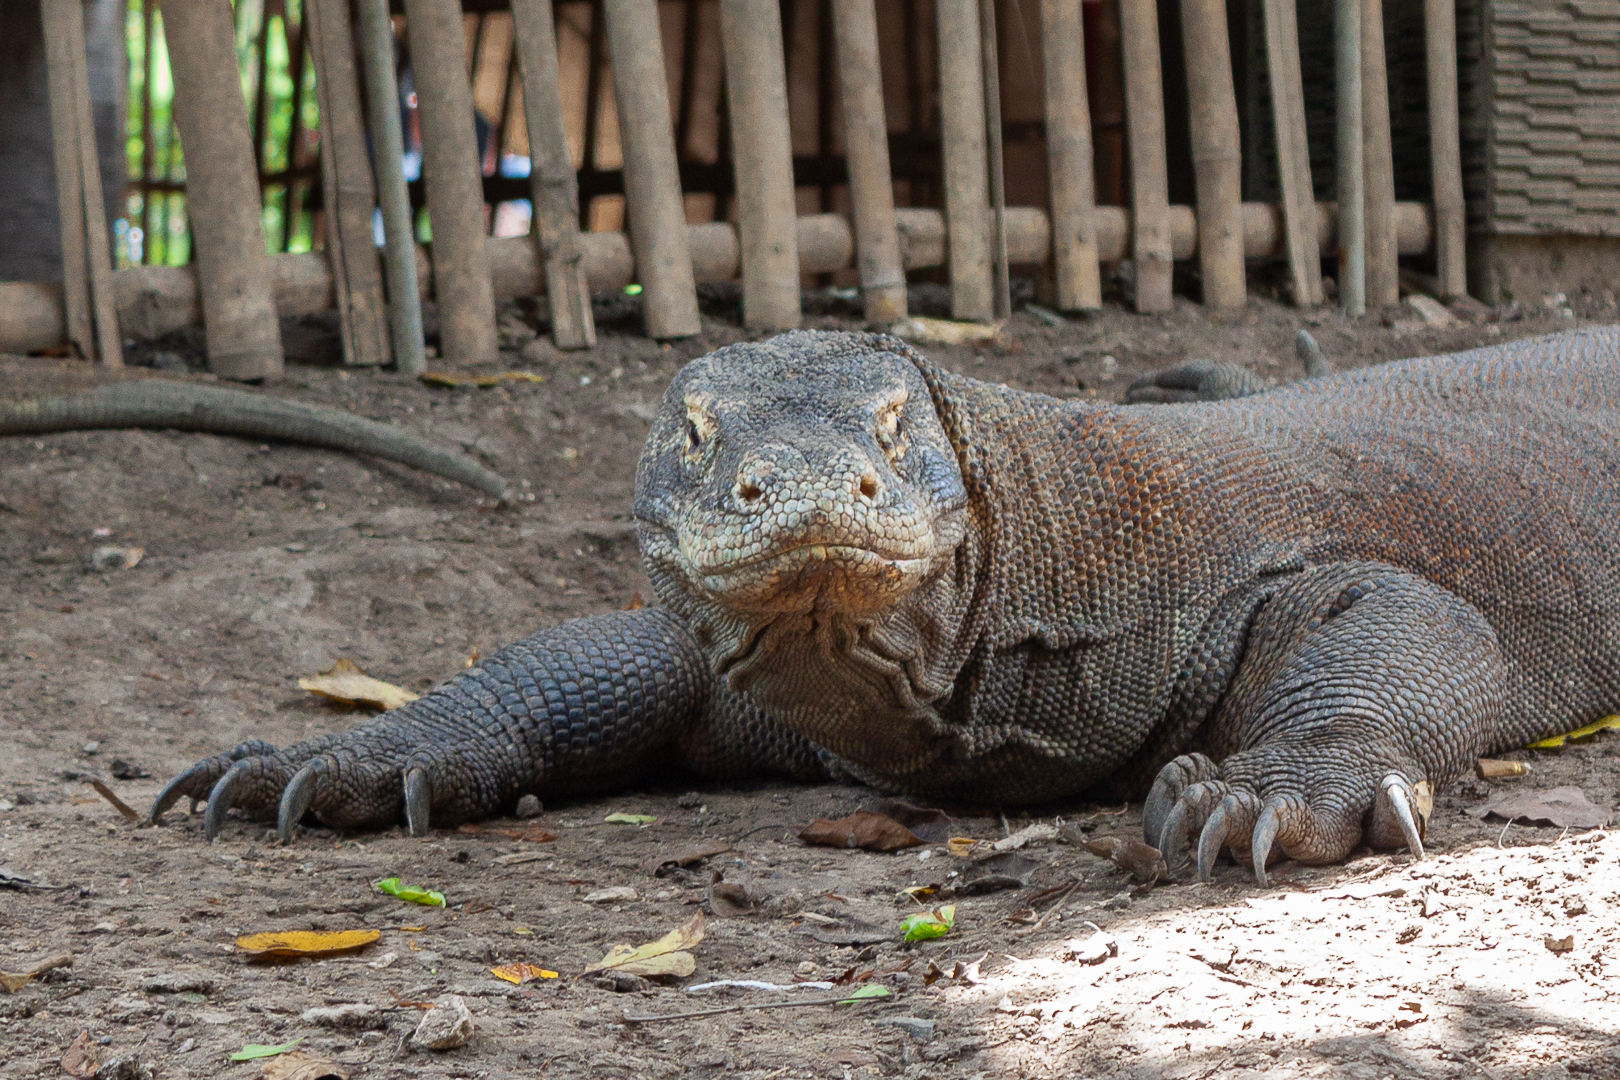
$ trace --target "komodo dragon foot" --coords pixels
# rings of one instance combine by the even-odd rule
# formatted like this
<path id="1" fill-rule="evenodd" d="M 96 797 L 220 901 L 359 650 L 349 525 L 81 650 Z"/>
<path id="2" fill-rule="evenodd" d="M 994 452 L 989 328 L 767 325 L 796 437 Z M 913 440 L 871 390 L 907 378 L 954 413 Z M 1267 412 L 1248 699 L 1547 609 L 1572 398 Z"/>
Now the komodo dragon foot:
<path id="1" fill-rule="evenodd" d="M 1495 634 L 1476 608 L 1421 578 L 1378 564 L 1340 564 L 1309 571 L 1274 595 L 1257 618 L 1247 647 L 1253 661 L 1243 665 L 1210 731 L 1221 739 L 1219 764 L 1201 752 L 1181 755 L 1162 768 L 1143 809 L 1146 840 L 1160 847 L 1172 869 L 1186 861 L 1188 843 L 1195 840 L 1198 875 L 1207 883 L 1220 850 L 1251 860 L 1258 881 L 1267 884 L 1266 866 L 1284 856 L 1306 863 L 1340 862 L 1362 840 L 1376 847 L 1406 847 L 1420 859 L 1430 794 L 1451 781 L 1482 751 L 1503 710 L 1503 666 Z"/>
<path id="2" fill-rule="evenodd" d="M 1218 401 L 1250 396 L 1272 388 L 1276 383 L 1233 363 L 1203 359 L 1196 359 L 1158 371 L 1145 374 L 1134 381 L 1126 391 L 1125 404 L 1135 404 Z M 1332 374 L 1334 369 L 1309 331 L 1301 328 L 1295 338 L 1295 351 L 1308 379 Z"/>

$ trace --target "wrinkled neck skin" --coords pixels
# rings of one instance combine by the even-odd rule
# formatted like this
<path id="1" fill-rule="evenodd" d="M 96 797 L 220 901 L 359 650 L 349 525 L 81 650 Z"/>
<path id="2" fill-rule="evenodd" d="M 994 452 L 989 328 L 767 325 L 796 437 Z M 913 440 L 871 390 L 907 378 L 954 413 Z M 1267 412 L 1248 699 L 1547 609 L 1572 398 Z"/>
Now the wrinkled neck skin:
<path id="1" fill-rule="evenodd" d="M 682 373 L 667 395 L 638 472 L 637 518 L 644 560 L 659 598 L 685 620 L 725 686 L 749 697 L 774 717 L 874 778 L 903 782 L 941 756 L 961 752 L 942 711 L 978 636 L 988 559 L 984 511 L 966 493 L 954 444 L 938 413 L 932 366 L 894 339 L 836 335 L 786 335 L 755 349 L 745 373 L 768 386 L 782 385 L 782 401 L 759 404 L 760 385 L 730 398 L 726 360 L 736 347 L 713 354 L 719 371 Z M 796 369 L 779 361 L 773 349 L 792 355 L 801 343 L 823 368 L 848 365 L 840 382 L 815 374 L 804 397 L 792 397 Z M 897 440 L 885 438 L 884 409 L 904 413 Z M 875 442 L 859 424 L 869 401 L 877 401 Z M 824 355 L 832 339 L 857 339 L 843 355 Z"/>

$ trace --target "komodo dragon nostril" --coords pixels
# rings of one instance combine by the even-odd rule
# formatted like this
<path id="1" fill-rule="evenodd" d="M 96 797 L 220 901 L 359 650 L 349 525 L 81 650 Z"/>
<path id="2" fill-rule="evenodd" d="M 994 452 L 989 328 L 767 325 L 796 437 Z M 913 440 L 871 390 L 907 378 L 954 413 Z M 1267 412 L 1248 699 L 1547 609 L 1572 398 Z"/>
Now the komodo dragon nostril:
<path id="1" fill-rule="evenodd" d="M 864 499 L 871 501 L 876 499 L 880 490 L 880 485 L 875 473 L 868 471 L 860 477 L 858 488 L 860 494 Z"/>
<path id="2" fill-rule="evenodd" d="M 734 488 L 734 492 L 739 500 L 745 504 L 752 504 L 761 498 L 762 494 L 761 488 L 751 480 L 740 479 Z"/>

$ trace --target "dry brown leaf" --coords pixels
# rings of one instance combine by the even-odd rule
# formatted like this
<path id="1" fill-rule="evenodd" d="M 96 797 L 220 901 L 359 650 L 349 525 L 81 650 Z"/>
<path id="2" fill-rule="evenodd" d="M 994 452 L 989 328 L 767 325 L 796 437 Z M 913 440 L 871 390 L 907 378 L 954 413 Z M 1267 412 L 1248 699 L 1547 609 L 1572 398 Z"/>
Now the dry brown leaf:
<path id="1" fill-rule="evenodd" d="M 299 678 L 299 687 L 333 701 L 351 705 L 361 704 L 392 710 L 416 699 L 420 696 L 404 688 L 368 676 L 358 665 L 345 658 L 339 658 L 327 669 L 312 677 Z"/>
<path id="2" fill-rule="evenodd" d="M 754 910 L 754 902 L 747 889 L 741 884 L 721 881 L 711 885 L 708 897 L 711 911 L 718 917 L 728 918 L 751 914 Z"/>
<path id="3" fill-rule="evenodd" d="M 1522 820 L 1532 823 L 1545 823 L 1560 827 L 1589 828 L 1607 825 L 1613 820 L 1613 812 L 1594 805 L 1578 787 L 1560 786 L 1545 790 L 1518 790 L 1498 792 L 1481 805 L 1467 808 L 1466 812 L 1481 819 L 1493 814 L 1508 820 Z"/>
<path id="4" fill-rule="evenodd" d="M 837 820 L 815 819 L 797 835 L 805 843 L 845 848 L 859 848 L 876 851 L 890 851 L 921 845 L 926 842 L 905 826 L 885 815 L 863 810 Z"/>
<path id="5" fill-rule="evenodd" d="M 622 943 L 614 945 L 603 959 L 585 969 L 584 974 L 607 970 L 614 970 L 649 978 L 684 977 L 695 971 L 695 958 L 687 951 L 704 939 L 704 922 L 702 913 L 698 911 L 688 923 L 653 942 L 635 947 Z"/>
<path id="6" fill-rule="evenodd" d="M 37 976 L 49 970 L 60 967 L 67 967 L 73 965 L 73 956 L 70 952 L 53 956 L 36 964 L 27 971 L 20 973 L 8 973 L 0 970 L 0 987 L 8 993 L 16 993 Z"/>
<path id="7" fill-rule="evenodd" d="M 898 799 L 885 799 L 877 811 L 904 826 L 925 843 L 944 843 L 950 839 L 952 821 L 942 809 L 918 807 Z"/>
<path id="8" fill-rule="evenodd" d="M 292 931 L 270 932 L 242 936 L 236 939 L 236 946 L 256 958 L 283 957 L 316 957 L 331 956 L 353 951 L 373 943 L 381 937 L 378 930 L 351 930 L 347 931 Z"/>
<path id="9" fill-rule="evenodd" d="M 1107 859 L 1129 874 L 1133 880 L 1144 882 L 1155 882 L 1167 877 L 1167 867 L 1160 851 L 1142 841 L 1132 838 L 1122 838 L 1110 836 L 1086 841 L 1084 845 L 1091 854 Z"/>
<path id="10" fill-rule="evenodd" d="M 656 877 L 663 877 L 675 868 L 691 866 L 706 858 L 731 850 L 731 845 L 724 841 L 708 841 L 691 848 L 673 854 L 657 856 L 649 865 L 650 872 Z"/>
<path id="11" fill-rule="evenodd" d="M 503 382 L 521 382 L 544 383 L 545 376 L 529 372 L 513 371 L 482 375 L 466 375 L 448 372 L 431 371 L 421 373 L 418 377 L 424 384 L 453 388 L 459 386 L 470 386 L 485 388 L 496 386 Z"/>
<path id="12" fill-rule="evenodd" d="M 264 1080 L 348 1080 L 350 1074 L 345 1067 L 337 1063 L 300 1051 L 290 1051 L 283 1054 L 265 1059 L 259 1075 Z"/>
<path id="13" fill-rule="evenodd" d="M 99 1065 L 97 1046 L 87 1030 L 82 1030 L 70 1045 L 60 1061 L 60 1066 L 70 1076 L 82 1078 L 94 1077 Z"/>

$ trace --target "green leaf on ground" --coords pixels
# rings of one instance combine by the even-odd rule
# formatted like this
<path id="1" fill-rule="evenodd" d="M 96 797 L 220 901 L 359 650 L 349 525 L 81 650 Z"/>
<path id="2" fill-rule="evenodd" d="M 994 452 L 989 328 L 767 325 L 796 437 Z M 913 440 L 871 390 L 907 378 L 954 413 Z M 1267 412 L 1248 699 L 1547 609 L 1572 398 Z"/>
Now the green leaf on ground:
<path id="1" fill-rule="evenodd" d="M 277 1056 L 291 1050 L 305 1039 L 301 1036 L 289 1042 L 278 1045 L 254 1044 L 246 1044 L 238 1051 L 230 1055 L 228 1060 L 235 1061 L 247 1061 Z"/>
<path id="2" fill-rule="evenodd" d="M 840 1000 L 837 1004 L 848 1004 L 866 1000 L 876 999 L 891 996 L 891 992 L 884 986 L 873 984 L 866 984 L 855 991 L 848 997 Z"/>
<path id="3" fill-rule="evenodd" d="M 657 820 L 656 815 L 629 814 L 617 812 L 609 815 L 604 819 L 605 823 L 616 824 L 649 825 Z"/>
<path id="4" fill-rule="evenodd" d="M 402 884 L 396 876 L 375 881 L 373 886 L 381 892 L 409 902 L 430 906 L 446 907 L 446 897 L 440 892 L 413 885 Z"/>
<path id="5" fill-rule="evenodd" d="M 954 923 L 955 905 L 948 905 L 929 912 L 912 915 L 903 921 L 902 927 L 905 941 L 916 941 L 943 937 L 951 930 Z"/>

